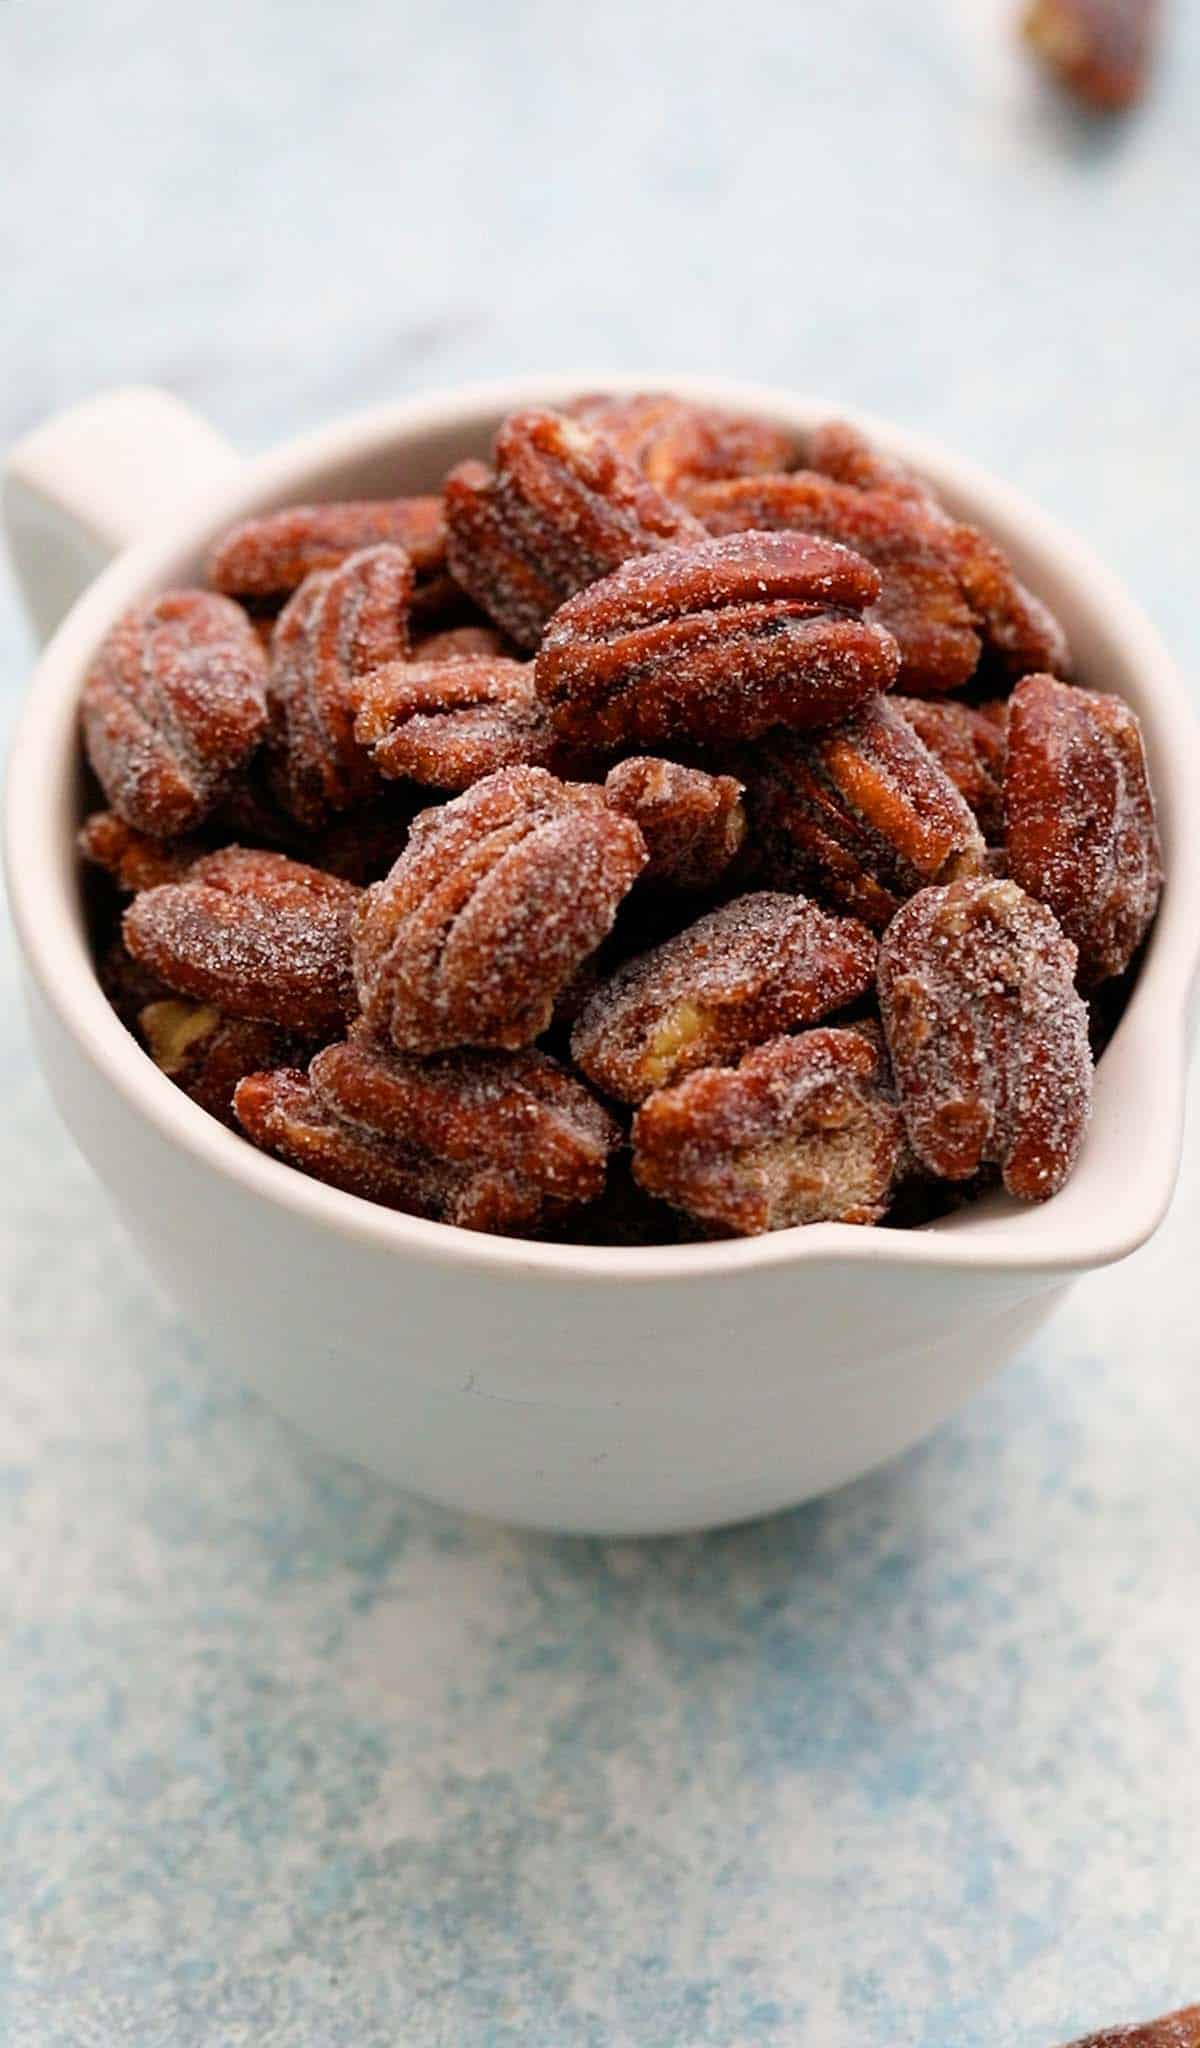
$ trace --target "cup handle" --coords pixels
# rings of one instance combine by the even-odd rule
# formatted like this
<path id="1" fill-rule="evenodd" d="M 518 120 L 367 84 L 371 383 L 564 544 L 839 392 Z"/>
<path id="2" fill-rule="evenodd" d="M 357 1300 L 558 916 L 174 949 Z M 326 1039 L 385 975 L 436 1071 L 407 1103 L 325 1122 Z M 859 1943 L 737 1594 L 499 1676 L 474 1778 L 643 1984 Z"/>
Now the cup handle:
<path id="1" fill-rule="evenodd" d="M 11 449 L 4 467 L 3 521 L 17 580 L 38 644 L 47 640 L 80 593 L 115 555 L 166 525 L 195 496 L 230 480 L 242 460 L 234 448 L 179 400 L 153 387 L 130 387 L 106 393 L 64 411 L 27 435 Z"/>

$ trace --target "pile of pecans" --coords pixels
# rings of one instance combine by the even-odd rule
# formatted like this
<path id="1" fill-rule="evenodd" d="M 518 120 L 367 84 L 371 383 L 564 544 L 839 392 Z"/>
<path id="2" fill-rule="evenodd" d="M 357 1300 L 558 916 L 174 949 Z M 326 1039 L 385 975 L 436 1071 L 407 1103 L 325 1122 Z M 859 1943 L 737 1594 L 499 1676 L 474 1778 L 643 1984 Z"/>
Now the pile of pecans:
<path id="1" fill-rule="evenodd" d="M 1110 1027 L 1158 903 L 1162 866 L 1140 731 L 1127 705 L 1073 685 L 1064 633 L 989 537 L 951 517 L 925 485 L 837 421 L 797 442 L 774 425 L 649 394 L 522 412 L 503 421 L 490 463 L 460 462 L 436 497 L 295 507 L 243 523 L 214 548 L 207 589 L 170 590 L 122 617 L 97 655 L 82 694 L 84 745 L 106 802 L 80 833 L 83 857 L 110 879 L 100 974 L 113 1005 L 172 1081 L 258 1147 L 339 1188 L 414 1214 L 479 1230 L 623 1245 L 766 1231 L 817 1221 L 922 1223 L 994 1181 L 1031 1202 L 1054 1195 L 1074 1168 L 1090 1109 L 1093 1047 Z"/>

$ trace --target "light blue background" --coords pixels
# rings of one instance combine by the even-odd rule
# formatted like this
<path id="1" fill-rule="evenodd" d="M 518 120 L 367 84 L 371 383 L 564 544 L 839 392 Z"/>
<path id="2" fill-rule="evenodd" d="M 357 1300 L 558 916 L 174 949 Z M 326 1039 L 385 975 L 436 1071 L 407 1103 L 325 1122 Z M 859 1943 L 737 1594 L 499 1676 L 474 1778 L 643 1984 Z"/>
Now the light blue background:
<path id="1" fill-rule="evenodd" d="M 674 2048 L 780 2042 L 811 2048 L 1043 2048 L 1087 2026 L 1200 1996 L 1200 1510 L 1195 1272 L 1200 1183 L 1194 1146 L 1173 1220 L 1146 1253 L 1083 1286 L 1036 1349 L 919 1453 L 823 1504 L 731 1535 L 645 1546 L 524 1540 L 411 1503 L 306 1446 L 231 1386 L 151 1292 L 34 1076 L 7 955 L 0 1025 L 3 1370 L 0 1380 L 1 2039 L 8 2048 L 345 2043 L 357 2048 Z M 1127 127 L 1098 137 L 1040 95 L 991 0 L 577 6 L 132 0 L 18 6 L 0 10 L 0 264 L 5 300 L 0 439 L 110 381 L 159 380 L 251 448 L 359 404 L 467 376 L 577 364 L 709 368 L 813 388 L 936 432 L 1024 486 L 1085 533 L 1129 579 L 1193 672 L 1200 641 L 1196 599 L 1198 10 L 1182 5 L 1157 96 Z M 0 688 L 10 717 L 29 661 L 12 596 L 0 591 Z"/>

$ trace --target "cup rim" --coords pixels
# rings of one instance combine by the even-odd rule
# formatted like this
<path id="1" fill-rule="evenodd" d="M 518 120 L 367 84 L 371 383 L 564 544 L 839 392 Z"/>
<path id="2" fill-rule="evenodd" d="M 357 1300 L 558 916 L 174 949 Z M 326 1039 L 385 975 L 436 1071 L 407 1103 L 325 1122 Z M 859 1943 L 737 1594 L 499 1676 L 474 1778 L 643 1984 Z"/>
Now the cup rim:
<path id="1" fill-rule="evenodd" d="M 1190 997 L 1200 959 L 1200 729 L 1172 658 L 1138 604 L 1086 545 L 1010 487 L 932 440 L 857 409 L 771 386 L 669 371 L 528 376 L 452 387 L 353 413 L 249 460 L 231 481 L 201 495 L 168 530 L 120 555 L 77 602 L 42 652 L 11 749 L 6 790 L 5 861 L 11 908 L 28 971 L 98 1077 L 168 1141 L 259 1198 L 335 1233 L 442 1265 L 554 1281 L 644 1283 L 819 1264 L 1068 1272 L 1110 1263 L 1134 1250 L 1156 1230 L 1172 1198 L 1181 1149 Z M 1157 795 L 1172 838 L 1167 888 L 1135 990 L 1100 1069 L 1094 1127 L 1069 1186 L 1044 1207 L 1026 1208 L 996 1194 L 929 1228 L 903 1231 L 826 1223 L 704 1244 L 628 1247 L 553 1244 L 488 1236 L 402 1214 L 330 1187 L 261 1152 L 199 1108 L 159 1071 L 109 1005 L 96 977 L 79 902 L 67 792 L 75 785 L 78 688 L 95 648 L 120 611 L 163 582 L 174 559 L 253 511 L 319 492 L 320 472 L 352 465 L 410 436 L 470 430 L 524 404 L 558 402 L 590 390 L 672 390 L 695 400 L 771 416 L 801 431 L 835 415 L 853 420 L 881 446 L 927 475 L 955 506 L 989 527 L 1019 533 L 1021 549 L 1056 581 L 1083 590 L 1108 639 L 1138 671 L 1142 719 L 1150 725 Z M 1109 1122 L 1103 1149 L 1095 1141 L 1104 1118 Z"/>

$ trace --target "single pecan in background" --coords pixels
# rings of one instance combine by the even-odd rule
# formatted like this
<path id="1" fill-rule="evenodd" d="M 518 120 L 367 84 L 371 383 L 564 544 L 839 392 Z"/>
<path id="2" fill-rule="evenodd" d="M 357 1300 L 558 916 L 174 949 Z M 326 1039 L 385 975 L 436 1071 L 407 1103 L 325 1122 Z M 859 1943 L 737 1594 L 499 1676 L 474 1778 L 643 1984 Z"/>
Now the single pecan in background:
<path id="1" fill-rule="evenodd" d="M 882 930 L 904 900 L 926 885 L 981 872 L 985 845 L 974 816 L 963 796 L 891 700 L 881 697 L 841 726 L 808 738 L 781 730 L 758 743 L 747 769 L 751 815 L 768 863 L 782 878 L 812 888 L 834 906 Z"/>
<path id="2" fill-rule="evenodd" d="M 1160 16 L 1158 0 L 1031 0 L 1021 18 L 1022 34 L 1052 79 L 1089 111 L 1107 113 L 1123 111 L 1140 100 L 1146 89 L 1156 50 Z"/>
<path id="3" fill-rule="evenodd" d="M 999 1165 L 1008 1192 L 1027 1201 L 1042 1201 L 1061 1189 L 1075 1164 L 1091 1108 L 1091 1065 L 1086 1008 L 1074 989 L 1075 949 L 1050 913 L 1009 880 L 977 879 L 924 890 L 901 908 L 881 942 L 878 979 L 881 1010 L 900 1103 L 913 1152 L 928 1170 L 950 1180 L 966 1180 L 988 1165 Z"/>
<path id="4" fill-rule="evenodd" d="M 433 1052 L 468 1045 L 514 1049 L 532 1042 L 549 1025 L 557 993 L 611 927 L 618 905 L 646 863 L 645 845 L 635 825 L 611 812 L 598 788 L 563 783 L 537 767 L 502 769 L 452 801 L 417 817 L 405 851 L 387 878 L 366 892 L 355 920 L 354 961 L 362 1012 L 379 1035 L 404 1051 Z"/>
<path id="5" fill-rule="evenodd" d="M 110 810 L 91 813 L 78 833 L 76 843 L 82 859 L 107 873 L 122 893 L 133 894 L 165 882 L 178 880 L 206 849 L 203 840 L 193 837 L 165 840 L 134 829 Z"/>
<path id="6" fill-rule="evenodd" d="M 686 481 L 729 477 L 783 470 L 795 463 L 797 452 L 792 433 L 757 417 L 694 404 L 664 393 L 643 393 L 624 397 L 596 392 L 582 397 L 566 408 L 569 415 L 603 434 L 626 460 L 634 464 L 661 491 L 670 497 Z"/>
<path id="7" fill-rule="evenodd" d="M 804 454 L 806 466 L 836 481 L 866 490 L 883 489 L 927 507 L 937 506 L 931 489 L 912 471 L 896 459 L 884 455 L 862 431 L 847 421 L 835 419 L 820 424 L 808 434 Z"/>
<path id="8" fill-rule="evenodd" d="M 442 568 L 445 556 L 445 525 L 440 497 L 430 496 L 295 506 L 248 520 L 225 534 L 210 553 L 208 578 L 215 588 L 231 596 L 265 602 L 278 601 L 290 595 L 312 572 L 334 570 L 350 555 L 386 542 L 404 549 L 418 575 L 428 576 Z"/>
<path id="9" fill-rule="evenodd" d="M 447 478 L 444 492 L 449 566 L 458 583 L 519 648 L 535 649 L 549 617 L 563 601 L 627 560 L 704 533 L 686 509 L 671 503 L 601 435 L 559 413 L 532 409 L 506 418 L 496 437 L 494 471 L 477 462 L 461 463 Z"/>
<path id="10" fill-rule="evenodd" d="M 274 1023 L 225 1016 L 217 1007 L 174 997 L 152 1001 L 138 1015 L 138 1032 L 157 1067 L 199 1106 L 231 1128 L 238 1128 L 233 1109 L 233 1092 L 242 1078 L 263 1068 L 291 1063 L 304 1055 L 303 1043 Z"/>
<path id="11" fill-rule="evenodd" d="M 508 1176 L 547 1201 L 578 1203 L 595 1199 L 603 1189 L 609 1158 L 621 1140 L 620 1127 L 589 1091 L 552 1057 L 534 1049 L 506 1052 L 463 1050 L 419 1060 L 383 1047 L 364 1032 L 353 1032 L 349 1041 L 325 1048 L 311 1063 L 308 1076 L 320 1101 L 338 1116 L 388 1139 L 403 1142 L 446 1162 Z"/>
<path id="12" fill-rule="evenodd" d="M 995 843 L 1003 836 L 1003 784 L 1008 708 L 1007 700 L 997 700 L 975 707 L 947 698 L 903 698 L 894 694 L 889 701 L 911 726 L 968 803 L 987 842 Z"/>
<path id="13" fill-rule="evenodd" d="M 336 570 L 310 574 L 281 613 L 272 638 L 268 697 L 270 712 L 268 755 L 272 788 L 283 808 L 307 828 L 316 829 L 333 813 L 364 802 L 378 780 L 353 733 L 360 685 L 375 670 L 406 655 L 413 574 L 409 557 L 400 547 L 385 544 L 350 555 Z"/>
<path id="14" fill-rule="evenodd" d="M 261 646 L 244 612 L 229 599 L 199 590 L 172 590 L 127 612 L 107 635 L 85 679 L 80 703 L 87 755 L 113 810 L 130 826 L 158 837 L 173 838 L 192 830 L 211 812 L 258 745 L 266 726 L 266 664 Z"/>
<path id="15" fill-rule="evenodd" d="M 879 573 L 861 557 L 838 545 L 800 534 L 743 532 L 629 563 L 565 604 L 548 627 L 534 667 L 537 687 L 565 740 L 607 748 L 682 738 L 696 742 L 750 738 L 779 723 L 811 728 L 835 723 L 894 681 L 900 659 L 892 637 L 861 614 L 879 596 Z"/>
<path id="16" fill-rule="evenodd" d="M 533 665 L 498 654 L 448 660 L 397 662 L 377 671 L 363 686 L 355 728 L 356 739 L 381 774 L 449 791 L 462 791 L 502 767 L 518 764 L 552 766 L 562 749 L 534 687 Z"/>
<path id="17" fill-rule="evenodd" d="M 125 914 L 122 931 L 130 954 L 175 992 L 215 1006 L 228 1015 L 265 1021 L 306 1034 L 339 1029 L 355 1009 L 350 960 L 350 917 L 360 892 L 347 882 L 273 852 L 230 847 L 196 861 L 183 880 L 150 889 L 136 897 Z"/>
<path id="18" fill-rule="evenodd" d="M 747 1054 L 735 1068 L 707 1067 L 648 1097 L 633 1123 L 633 1171 L 648 1191 L 703 1221 L 745 1235 L 822 1221 L 873 1224 L 886 1214 L 906 1151 L 902 1122 L 890 1087 L 879 1035 L 860 1029 L 819 1028 L 772 1040 Z"/>
<path id="19" fill-rule="evenodd" d="M 1163 883 L 1163 863 L 1140 726 L 1134 712 L 1119 698 L 1067 686 L 1046 675 L 1031 675 L 1020 684 L 1009 701 L 1007 760 L 1004 785 L 1005 845 L 1011 878 L 1049 907 L 1079 949 L 1079 981 L 1085 989 L 1124 971 L 1153 922 Z"/>
<path id="20" fill-rule="evenodd" d="M 612 768 L 605 781 L 605 796 L 611 807 L 639 825 L 649 856 L 644 878 L 671 888 L 695 891 L 715 887 L 743 846 L 747 833 L 742 784 L 732 776 L 718 775 L 655 757 L 633 756 Z"/>
<path id="21" fill-rule="evenodd" d="M 654 949 L 625 963 L 586 1005 L 572 1033 L 571 1050 L 576 1063 L 587 1078 L 616 1099 L 634 1103 L 700 1067 L 734 1061 L 754 1045 L 827 1016 L 863 995 L 872 982 L 877 944 L 867 928 L 851 919 L 831 917 L 803 897 L 760 891 L 733 900 Z"/>

